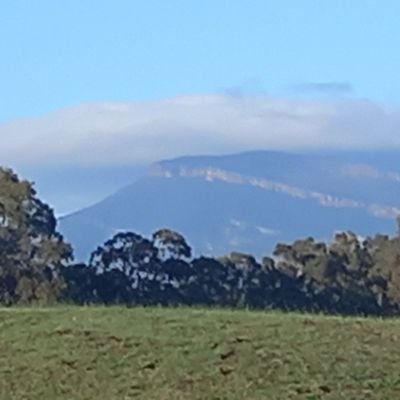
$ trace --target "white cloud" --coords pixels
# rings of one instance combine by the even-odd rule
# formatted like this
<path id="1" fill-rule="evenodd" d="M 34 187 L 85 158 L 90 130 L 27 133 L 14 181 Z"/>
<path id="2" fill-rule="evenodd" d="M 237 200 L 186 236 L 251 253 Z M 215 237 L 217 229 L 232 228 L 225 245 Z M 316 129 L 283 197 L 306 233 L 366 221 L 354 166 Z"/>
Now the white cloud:
<path id="1" fill-rule="evenodd" d="M 279 234 L 279 232 L 273 229 L 266 227 L 261 226 L 257 226 L 256 229 L 261 233 L 264 235 L 269 235 L 267 236 L 273 235 L 275 235 L 274 236 Z"/>
<path id="2" fill-rule="evenodd" d="M 225 153 L 255 149 L 275 149 L 288 150 L 345 148 L 358 149 L 379 147 L 391 148 L 400 146 L 400 108 L 386 109 L 380 105 L 365 101 L 327 101 L 293 100 L 263 96 L 232 96 L 219 94 L 182 96 L 155 101 L 122 103 L 97 103 L 80 105 L 38 117 L 10 121 L 0 124 L 0 159 L 2 164 L 13 165 L 52 165 L 56 164 L 93 165 L 111 165 L 147 163 L 161 159 L 186 154 L 206 154 Z"/>

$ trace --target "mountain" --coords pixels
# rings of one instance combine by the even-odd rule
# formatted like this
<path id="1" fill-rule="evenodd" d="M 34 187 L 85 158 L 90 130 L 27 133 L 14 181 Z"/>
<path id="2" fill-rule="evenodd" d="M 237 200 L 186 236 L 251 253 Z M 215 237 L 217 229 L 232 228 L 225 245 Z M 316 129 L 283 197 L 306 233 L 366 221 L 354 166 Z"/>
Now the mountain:
<path id="1" fill-rule="evenodd" d="M 124 186 L 128 185 L 143 175 L 146 171 L 146 167 L 141 165 L 101 166 L 68 166 L 63 165 L 50 167 L 44 166 L 22 166 L 15 169 L 19 176 L 28 177 L 29 180 L 35 183 L 35 187 L 40 198 L 47 203 L 55 207 L 55 213 L 60 216 L 65 215 L 93 204 Z"/>
<path id="2" fill-rule="evenodd" d="M 400 172 L 397 172 L 398 154 L 380 151 L 321 154 L 313 153 L 296 154 L 266 151 L 255 151 L 225 156 L 201 156 L 183 157 L 152 164 L 144 176 L 94 205 L 59 219 L 59 229 L 73 245 L 78 259 L 86 259 L 95 248 L 118 231 L 129 230 L 148 235 L 160 227 L 168 227 L 183 233 L 197 253 L 219 255 L 235 250 L 253 253 L 258 256 L 269 254 L 277 242 L 286 242 L 308 236 L 327 240 L 338 230 L 352 230 L 363 236 L 379 232 L 393 233 L 395 226 L 394 220 L 400 208 Z"/>

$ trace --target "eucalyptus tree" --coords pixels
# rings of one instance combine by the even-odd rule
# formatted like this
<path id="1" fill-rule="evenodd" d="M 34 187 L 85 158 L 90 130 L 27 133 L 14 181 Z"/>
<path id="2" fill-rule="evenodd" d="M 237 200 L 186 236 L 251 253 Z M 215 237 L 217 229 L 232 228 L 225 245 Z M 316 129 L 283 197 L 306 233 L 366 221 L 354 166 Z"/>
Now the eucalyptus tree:
<path id="1" fill-rule="evenodd" d="M 64 287 L 64 283 L 60 273 L 61 267 L 71 261 L 73 256 L 71 247 L 56 230 L 56 219 L 52 209 L 38 198 L 32 183 L 21 179 L 10 169 L 0 168 L 0 302 L 4 304 L 25 303 L 46 303 L 56 301 L 59 297 Z"/>

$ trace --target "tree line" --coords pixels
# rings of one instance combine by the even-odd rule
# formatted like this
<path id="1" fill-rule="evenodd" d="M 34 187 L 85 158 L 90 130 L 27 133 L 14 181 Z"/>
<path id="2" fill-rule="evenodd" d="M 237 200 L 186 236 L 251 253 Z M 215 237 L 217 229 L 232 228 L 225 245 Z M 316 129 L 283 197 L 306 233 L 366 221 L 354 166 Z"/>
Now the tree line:
<path id="1" fill-rule="evenodd" d="M 362 238 L 351 232 L 337 233 L 329 243 L 321 242 L 309 237 L 290 244 L 277 244 L 272 256 L 257 260 L 252 255 L 236 252 L 223 257 L 193 257 L 191 248 L 182 235 L 170 229 L 160 229 L 148 237 L 131 232 L 119 232 L 92 252 L 88 263 L 74 263 L 72 248 L 56 230 L 56 220 L 50 207 L 39 200 L 32 184 L 19 178 L 12 170 L 3 168 L 0 171 L 0 303 L 7 306 L 18 304 L 48 304 L 59 302 L 78 304 L 105 304 L 187 306 L 215 306 L 263 309 L 276 309 L 364 315 L 397 315 L 400 307 L 400 237 L 384 235 Z"/>

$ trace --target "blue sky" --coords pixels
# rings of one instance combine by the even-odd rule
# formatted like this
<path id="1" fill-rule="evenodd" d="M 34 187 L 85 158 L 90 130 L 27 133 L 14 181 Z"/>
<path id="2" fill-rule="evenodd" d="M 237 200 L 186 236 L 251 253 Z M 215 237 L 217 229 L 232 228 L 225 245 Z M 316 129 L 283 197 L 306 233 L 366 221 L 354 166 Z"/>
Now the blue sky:
<path id="1" fill-rule="evenodd" d="M 0 7 L 0 121 L 45 113 L 61 107 L 92 101 L 129 101 L 154 99 L 190 93 L 241 92 L 262 92 L 282 96 L 315 96 L 367 98 L 377 102 L 398 104 L 400 100 L 400 42 L 400 0 L 336 0 L 332 1 L 310 0 L 145 0 L 3 0 Z"/>

